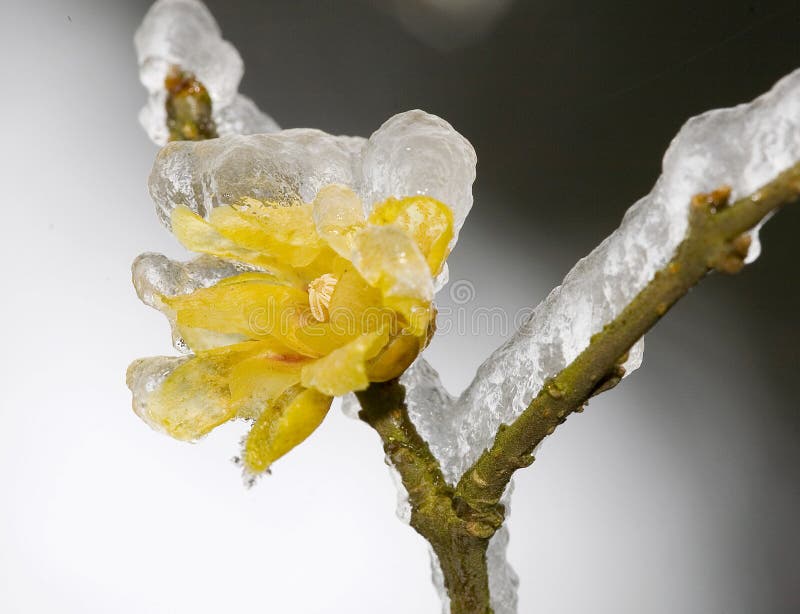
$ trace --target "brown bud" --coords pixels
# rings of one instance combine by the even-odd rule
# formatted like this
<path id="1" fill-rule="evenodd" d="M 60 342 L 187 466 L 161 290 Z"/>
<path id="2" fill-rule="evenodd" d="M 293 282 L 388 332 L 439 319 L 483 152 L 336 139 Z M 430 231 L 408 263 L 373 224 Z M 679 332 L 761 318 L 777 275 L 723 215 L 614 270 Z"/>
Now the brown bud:
<path id="1" fill-rule="evenodd" d="M 714 268 L 721 273 L 733 275 L 739 273 L 744 267 L 744 262 L 743 258 L 736 254 L 729 254 L 721 258 L 714 264 Z"/>
<path id="2" fill-rule="evenodd" d="M 742 234 L 735 238 L 731 243 L 733 249 L 735 253 L 743 258 L 747 257 L 749 249 L 752 243 L 752 237 L 748 234 Z"/>

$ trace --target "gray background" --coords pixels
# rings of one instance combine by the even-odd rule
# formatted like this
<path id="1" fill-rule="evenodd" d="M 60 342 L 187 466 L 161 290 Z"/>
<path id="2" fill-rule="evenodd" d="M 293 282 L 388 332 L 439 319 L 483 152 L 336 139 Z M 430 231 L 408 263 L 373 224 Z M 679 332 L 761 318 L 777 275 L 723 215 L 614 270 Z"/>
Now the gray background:
<path id="1" fill-rule="evenodd" d="M 172 352 L 163 318 L 137 302 L 129 281 L 129 263 L 141 250 L 183 254 L 156 220 L 144 185 L 155 151 L 135 122 L 145 94 L 138 84 L 131 38 L 148 2 L 69 1 L 3 2 L 0 24 L 0 105 L 4 134 L 0 151 L 3 185 L 3 400 L 0 409 L 0 612 L 195 613 L 255 610 L 300 613 L 437 611 L 423 541 L 393 517 L 394 496 L 374 433 L 335 410 L 313 439 L 279 463 L 273 476 L 246 492 L 232 463 L 244 425 L 228 425 L 194 447 L 149 432 L 130 411 L 123 370 L 134 357 Z M 668 140 L 691 114 L 752 99 L 800 63 L 798 2 L 620 2 L 518 1 L 490 27 L 426 19 L 423 36 L 404 27 L 386 3 L 214 1 L 208 4 L 246 60 L 243 88 L 285 127 L 312 126 L 339 133 L 368 134 L 392 113 L 416 106 L 443 116 L 472 141 L 480 156 L 476 203 L 451 262 L 452 278 L 474 284 L 476 306 L 515 310 L 539 302 L 573 264 L 616 226 L 624 210 L 653 184 Z M 800 207 L 767 224 L 762 258 L 737 278 L 711 277 L 648 336 L 644 368 L 559 429 L 516 483 L 510 558 L 521 576 L 520 612 L 790 613 L 800 608 L 797 375 L 800 341 L 797 253 Z M 484 330 L 474 335 L 443 334 L 427 352 L 452 390 L 459 390 L 504 332 Z M 454 306 L 445 290 L 441 308 Z"/>

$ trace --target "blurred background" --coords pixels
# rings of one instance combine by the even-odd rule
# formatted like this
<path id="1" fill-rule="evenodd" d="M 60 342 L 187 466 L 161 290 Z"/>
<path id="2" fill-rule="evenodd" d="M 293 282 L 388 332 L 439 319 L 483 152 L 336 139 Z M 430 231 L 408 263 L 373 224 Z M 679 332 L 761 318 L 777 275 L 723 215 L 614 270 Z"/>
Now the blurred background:
<path id="1" fill-rule="evenodd" d="M 36 0 L 22 4 L 4 0 L 0 29 L 0 108 L 4 122 L 0 157 L 3 197 L 2 401 L 0 413 L 0 612 L 205 613 L 248 611 L 303 613 L 438 612 L 424 542 L 394 517 L 395 495 L 375 434 L 336 410 L 312 439 L 277 464 L 273 475 L 248 492 L 231 462 L 245 425 L 228 425 L 193 447 L 153 433 L 133 415 L 123 373 L 135 357 L 172 353 L 166 321 L 137 301 L 130 280 L 129 263 L 142 251 L 183 254 L 156 219 L 145 183 L 156 150 L 135 121 L 146 94 L 138 82 L 132 35 L 150 3 L 144 0 Z M 322 1 L 208 0 L 225 34 L 241 50 L 247 69 L 242 88 L 285 127 L 311 126 L 337 133 L 368 135 L 393 113 L 415 107 L 443 116 L 472 141 L 480 157 L 475 206 L 451 261 L 451 280 L 468 280 L 476 290 L 472 306 L 516 310 L 540 301 L 576 261 L 616 227 L 626 207 L 648 191 L 659 173 L 661 155 L 680 126 L 693 113 L 750 100 L 800 64 L 798 0 L 725 0 L 654 2 L 539 0 Z M 800 208 L 794 206 L 765 227 L 763 256 L 736 278 L 711 277 L 648 336 L 643 369 L 560 428 L 516 481 L 509 557 L 521 577 L 520 613 L 794 613 L 800 609 L 800 510 L 797 388 L 800 340 L 797 252 Z M 452 391 L 461 390 L 481 361 L 510 331 L 487 329 L 476 335 L 443 334 L 426 353 Z M 454 307 L 445 289 L 441 309 Z"/>

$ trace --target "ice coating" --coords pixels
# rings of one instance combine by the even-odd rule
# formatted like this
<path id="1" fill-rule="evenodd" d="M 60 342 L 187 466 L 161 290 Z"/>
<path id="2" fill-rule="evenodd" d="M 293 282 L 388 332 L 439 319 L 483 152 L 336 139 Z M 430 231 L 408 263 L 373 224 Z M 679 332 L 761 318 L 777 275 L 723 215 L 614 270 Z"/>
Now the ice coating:
<path id="1" fill-rule="evenodd" d="M 238 274 L 249 268 L 245 265 L 225 261 L 205 255 L 188 262 L 180 262 L 174 261 L 161 254 L 153 253 L 144 253 L 137 257 L 132 266 L 132 274 L 134 286 L 140 299 L 147 305 L 158 308 L 161 304 L 159 295 L 173 296 L 190 293 L 200 288 L 212 286 L 222 279 Z"/>
<path id="2" fill-rule="evenodd" d="M 619 228 L 569 272 L 562 283 L 535 310 L 519 331 L 482 364 L 475 378 L 454 407 L 454 424 L 460 449 L 456 455 L 443 458 L 448 476 L 459 477 L 491 442 L 500 424 L 513 422 L 539 391 L 544 381 L 558 373 L 587 347 L 591 336 L 616 317 L 670 259 L 687 232 L 689 203 L 695 194 L 729 184 L 733 199 L 750 194 L 800 160 L 800 71 L 795 71 L 776 84 L 771 91 L 748 104 L 708 112 L 689 120 L 673 140 L 664 157 L 662 174 L 651 192 L 628 210 Z M 640 347 L 627 364 L 629 370 L 638 365 Z M 749 257 L 750 262 L 758 254 L 757 246 Z"/>
<path id="3" fill-rule="evenodd" d="M 334 136 L 314 129 L 291 129 L 270 134 L 234 135 L 200 142 L 184 141 L 170 143 L 159 152 L 150 177 L 150 192 L 161 220 L 168 226 L 170 213 L 179 204 L 205 217 L 212 208 L 234 202 L 245 196 L 277 202 L 286 205 L 313 201 L 320 189 L 331 184 L 342 184 L 356 191 L 368 213 L 374 204 L 387 198 L 422 194 L 433 196 L 453 209 L 456 235 L 473 203 L 471 186 L 475 178 L 476 155 L 470 143 L 444 120 L 419 110 L 394 115 L 368 138 Z"/>
<path id="4" fill-rule="evenodd" d="M 168 141 L 166 120 L 164 79 L 173 65 L 190 72 L 207 88 L 212 100 L 213 117 L 219 135 L 268 132 L 279 129 L 273 119 L 261 112 L 251 100 L 237 93 L 244 69 L 242 60 L 233 45 L 223 39 L 218 25 L 204 4 L 198 0 L 157 0 L 149 10 L 134 37 L 140 70 L 140 80 L 149 92 L 148 104 L 140 112 L 140 121 L 152 140 L 161 146 Z"/>
<path id="5" fill-rule="evenodd" d="M 451 457 L 456 451 L 449 421 L 441 419 L 440 413 L 451 413 L 456 399 L 447 392 L 441 383 L 438 373 L 423 357 L 419 357 L 399 379 L 406 389 L 406 402 L 410 417 L 422 438 L 428 442 L 434 455 L 439 459 Z M 491 539 L 487 553 L 487 562 L 489 573 L 491 603 L 495 614 L 512 614 L 516 612 L 518 577 L 505 558 L 509 539 L 508 528 L 504 525 Z M 442 602 L 442 614 L 449 614 L 449 599 L 445 590 L 441 570 L 435 553 L 431 550 L 432 579 Z M 407 523 L 410 517 L 407 492 L 399 479 L 394 479 L 398 489 L 398 516 Z M 352 411 L 357 400 L 353 394 L 352 399 L 346 399 L 348 413 Z M 510 487 L 504 496 L 503 505 L 510 511 Z"/>
<path id="6" fill-rule="evenodd" d="M 441 603 L 441 610 L 442 614 L 450 614 L 451 608 L 450 600 L 444 582 L 444 576 L 437 556 L 430 544 L 428 547 L 431 566 L 431 578 Z"/>
<path id="7" fill-rule="evenodd" d="M 356 234 L 352 260 L 353 265 L 367 283 L 378 288 L 386 283 L 385 296 L 406 297 L 414 297 L 430 303 L 434 298 L 433 283 L 427 263 L 414 240 L 404 231 L 395 226 L 368 226 L 363 230 Z M 385 271 L 392 270 L 391 279 L 387 279 Z"/>
<path id="8" fill-rule="evenodd" d="M 441 118 L 416 110 L 396 115 L 388 120 L 372 136 L 363 149 L 363 173 L 362 198 L 369 211 L 372 205 L 392 196 L 421 194 L 433 197 L 449 205 L 453 209 L 455 233 L 453 244 L 472 206 L 472 185 L 475 179 L 477 158 L 470 143 Z"/>
<path id="9" fill-rule="evenodd" d="M 195 74 L 208 90 L 215 102 L 221 106 L 229 105 L 233 100 L 244 71 L 242 59 L 232 44 L 222 38 L 220 29 L 214 18 L 204 4 L 198 0 L 157 0 L 148 11 L 134 37 L 134 42 L 139 60 L 142 83 L 149 89 L 162 88 L 165 74 L 170 66 L 176 65 Z"/>
<path id="10" fill-rule="evenodd" d="M 240 134 L 255 134 L 277 132 L 280 128 L 273 118 L 261 111 L 252 99 L 242 94 L 237 94 L 232 102 L 227 106 L 213 105 L 213 118 L 216 124 L 217 132 L 220 136 Z"/>
<path id="11" fill-rule="evenodd" d="M 318 130 L 294 129 L 271 134 L 235 135 L 200 142 L 184 141 L 170 143 L 158 153 L 149 181 L 150 193 L 161 221 L 168 226 L 171 211 L 180 204 L 205 218 L 214 207 L 235 203 L 245 197 L 274 202 L 287 206 L 303 202 L 311 202 L 322 187 L 337 183 L 351 186 L 358 181 L 354 150 L 363 140 L 350 137 L 334 137 Z"/>
<path id="12" fill-rule="evenodd" d="M 442 418 L 452 415 L 455 398 L 447 392 L 441 383 L 438 373 L 423 357 L 419 357 L 405 372 L 400 379 L 406 391 L 406 403 L 410 417 L 421 437 L 428 443 L 432 453 L 439 459 L 454 457 L 459 452 L 450 421 Z"/>
<path id="13" fill-rule="evenodd" d="M 411 523 L 412 509 L 409 500 L 407 491 L 402 482 L 402 478 L 400 474 L 391 462 L 388 456 L 385 461 L 390 473 L 391 478 L 397 490 L 396 514 L 401 521 L 407 524 Z M 357 400 L 355 396 L 351 392 L 352 397 Z"/>
<path id="14" fill-rule="evenodd" d="M 176 357 L 156 357 L 140 359 L 131 364 L 127 371 L 126 380 L 127 385 L 132 392 L 133 400 L 132 406 L 135 413 L 153 429 L 160 431 L 164 429 L 151 418 L 148 408 L 148 401 L 152 393 L 157 390 L 172 371 L 188 360 L 190 356 L 180 356 Z"/>
<path id="15" fill-rule="evenodd" d="M 519 578 L 507 559 L 507 550 L 510 538 L 508 527 L 504 524 L 490 540 L 486 555 L 489 579 L 490 601 L 494 614 L 516 614 L 518 598 L 517 593 Z"/>
<path id="16" fill-rule="evenodd" d="M 177 330 L 175 315 L 169 307 L 161 301 L 161 296 L 174 296 L 191 293 L 200 288 L 213 286 L 221 280 L 252 269 L 246 265 L 229 262 L 208 256 L 201 256 L 188 262 L 176 262 L 161 254 L 153 253 L 144 253 L 137 257 L 132 266 L 132 280 L 138 296 L 142 302 L 164 313 L 170 323 L 174 346 L 182 352 L 189 352 Z"/>

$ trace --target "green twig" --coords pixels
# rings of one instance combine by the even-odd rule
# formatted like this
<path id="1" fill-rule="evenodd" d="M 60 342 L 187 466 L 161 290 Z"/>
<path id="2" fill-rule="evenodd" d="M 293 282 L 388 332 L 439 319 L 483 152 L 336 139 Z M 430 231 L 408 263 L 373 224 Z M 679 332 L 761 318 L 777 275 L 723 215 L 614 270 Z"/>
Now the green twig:
<path id="1" fill-rule="evenodd" d="M 362 409 L 358 416 L 380 435 L 387 458 L 399 473 L 408 495 L 411 511 L 410 523 L 431 545 L 436 553 L 444 578 L 444 583 L 450 597 L 452 614 L 490 614 L 488 576 L 486 561 L 486 550 L 492 531 L 487 534 L 457 514 L 453 506 L 453 488 L 446 482 L 439 465 L 425 441 L 420 437 L 408 415 L 405 404 L 405 389 L 396 379 L 385 383 L 374 383 L 365 391 L 357 393 Z"/>

